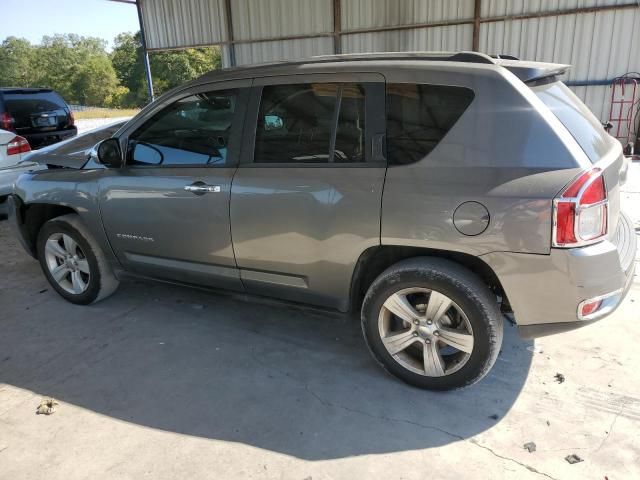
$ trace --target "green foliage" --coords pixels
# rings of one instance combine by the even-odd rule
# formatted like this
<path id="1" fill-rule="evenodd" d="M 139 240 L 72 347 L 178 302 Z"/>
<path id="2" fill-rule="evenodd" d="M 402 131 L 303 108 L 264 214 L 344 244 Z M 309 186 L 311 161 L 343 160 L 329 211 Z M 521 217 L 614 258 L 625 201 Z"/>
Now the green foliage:
<path id="1" fill-rule="evenodd" d="M 79 103 L 83 105 L 98 106 L 110 106 L 119 86 L 115 71 L 108 57 L 104 56 L 96 56 L 89 58 L 79 65 L 74 80 L 71 85 L 71 88 L 78 97 Z"/>
<path id="2" fill-rule="evenodd" d="M 40 45 L 33 45 L 27 40 L 9 36 L 0 45 L 0 86 L 31 87 L 40 86 L 53 88 L 61 94 L 68 103 L 121 108 L 142 106 L 148 102 L 147 89 L 140 34 L 122 33 L 115 38 L 113 51 L 108 54 L 106 42 L 100 38 L 84 37 L 72 34 L 44 36 Z M 211 47 L 149 54 L 155 96 L 221 66 L 220 48 Z"/>
<path id="3" fill-rule="evenodd" d="M 154 91 L 154 95 L 158 96 L 170 89 L 196 78 L 209 71 L 221 67 L 221 58 L 220 49 L 215 47 L 186 49 L 178 51 L 158 52 L 149 53 Z M 146 79 L 144 69 L 142 48 L 139 34 L 122 33 L 116 37 L 111 59 L 121 85 L 125 86 L 129 91 L 125 105 L 132 107 L 144 105 L 148 100 Z"/>
<path id="4" fill-rule="evenodd" d="M 9 37 L 4 40 L 0 46 L 0 86 L 25 86 L 23 87 L 35 86 L 34 82 L 35 78 L 35 53 L 31 45 L 27 40 L 14 37 Z"/>
<path id="5" fill-rule="evenodd" d="M 37 77 L 39 85 L 53 88 L 57 91 L 70 103 L 79 103 L 84 104 L 88 101 L 102 101 L 106 92 L 101 95 L 97 93 L 101 86 L 113 89 L 116 85 L 115 78 L 115 73 L 106 52 L 106 42 L 97 38 L 87 38 L 72 34 L 43 37 L 41 45 L 34 48 L 36 66 L 38 73 Z"/>

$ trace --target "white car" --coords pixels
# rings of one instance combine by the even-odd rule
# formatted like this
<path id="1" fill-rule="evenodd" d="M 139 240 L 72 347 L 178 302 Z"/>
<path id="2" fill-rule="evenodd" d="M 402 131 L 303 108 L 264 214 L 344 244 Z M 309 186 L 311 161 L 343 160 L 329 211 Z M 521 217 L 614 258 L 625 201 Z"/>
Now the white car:
<path id="1" fill-rule="evenodd" d="M 50 168 L 80 168 L 88 161 L 91 151 L 95 144 L 111 136 L 125 124 L 124 120 L 94 129 L 90 131 L 55 144 L 30 152 L 27 144 L 14 140 L 15 134 L 0 129 L 0 221 L 6 216 L 6 202 L 8 195 L 12 193 L 14 181 L 23 173 Z M 13 153 L 16 148 L 29 153 Z M 12 155 L 6 155 L 8 148 Z M 13 137 L 7 141 L 8 136 Z M 17 136 L 18 140 L 23 138 Z"/>
<path id="2" fill-rule="evenodd" d="M 21 162 L 23 154 L 29 152 L 31 149 L 28 141 L 24 138 L 9 131 L 0 129 L 0 170 L 6 168 L 14 167 Z"/>

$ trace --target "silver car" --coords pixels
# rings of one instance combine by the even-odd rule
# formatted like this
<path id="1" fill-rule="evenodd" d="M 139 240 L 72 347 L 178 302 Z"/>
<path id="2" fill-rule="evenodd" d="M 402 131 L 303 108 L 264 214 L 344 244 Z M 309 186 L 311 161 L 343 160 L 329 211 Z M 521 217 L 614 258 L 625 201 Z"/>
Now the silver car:
<path id="1" fill-rule="evenodd" d="M 186 284 L 235 290 L 361 314 L 362 330 L 372 354 L 384 369 L 411 385 L 440 391 L 473 384 L 488 373 L 500 352 L 504 317 L 514 319 L 523 337 L 532 337 L 569 330 L 603 318 L 619 305 L 632 282 L 636 244 L 631 224 L 620 210 L 619 186 L 625 181 L 627 165 L 621 147 L 559 78 L 569 66 L 492 58 L 482 54 L 465 52 L 328 56 L 309 60 L 215 71 L 162 96 L 100 145 L 81 169 L 64 168 L 21 175 L 10 200 L 12 221 L 27 251 L 38 259 L 49 282 L 62 297 L 76 304 L 91 304 L 114 293 L 123 272 Z"/>

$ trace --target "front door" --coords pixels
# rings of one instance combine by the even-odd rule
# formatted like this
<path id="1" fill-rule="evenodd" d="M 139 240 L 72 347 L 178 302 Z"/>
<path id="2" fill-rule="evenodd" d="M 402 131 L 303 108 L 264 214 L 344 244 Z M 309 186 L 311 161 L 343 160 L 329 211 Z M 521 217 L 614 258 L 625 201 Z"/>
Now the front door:
<path id="1" fill-rule="evenodd" d="M 242 280 L 248 291 L 346 310 L 352 274 L 361 252 L 380 243 L 380 210 L 386 163 L 383 155 L 384 115 L 384 79 L 380 74 L 303 75 L 255 79 L 247 120 L 247 131 L 255 132 L 255 141 L 246 140 L 241 163 L 234 178 L 231 194 L 231 218 L 234 249 Z"/>
<path id="2" fill-rule="evenodd" d="M 221 85 L 201 87 L 165 102 L 126 132 L 126 162 L 124 167 L 107 171 L 100 182 L 100 207 L 105 228 L 110 242 L 119 260 L 126 269 L 141 274 L 183 282 L 236 289 L 242 289 L 233 254 L 229 218 L 229 203 L 232 178 L 237 166 L 246 103 L 249 93 L 247 80 L 244 85 Z"/>

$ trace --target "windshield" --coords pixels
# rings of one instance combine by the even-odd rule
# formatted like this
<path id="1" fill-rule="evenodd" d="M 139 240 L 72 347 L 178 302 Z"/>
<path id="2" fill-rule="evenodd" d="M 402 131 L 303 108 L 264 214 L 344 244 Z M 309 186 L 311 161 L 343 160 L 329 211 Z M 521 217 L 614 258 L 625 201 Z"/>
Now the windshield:
<path id="1" fill-rule="evenodd" d="M 601 123 L 573 92 L 561 81 L 550 83 L 531 88 L 536 94 L 555 115 L 571 134 L 586 154 L 592 163 L 596 162 L 611 149 L 611 138 L 605 130 Z"/>

